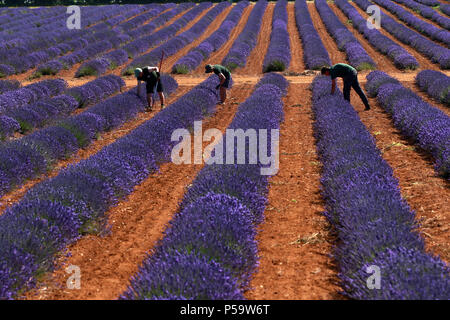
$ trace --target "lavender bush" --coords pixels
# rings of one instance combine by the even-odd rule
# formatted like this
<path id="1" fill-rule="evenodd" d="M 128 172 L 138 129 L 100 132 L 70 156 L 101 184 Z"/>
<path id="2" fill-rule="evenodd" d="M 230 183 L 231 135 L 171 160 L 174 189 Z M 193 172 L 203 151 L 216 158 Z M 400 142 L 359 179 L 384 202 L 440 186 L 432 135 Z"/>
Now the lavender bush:
<path id="1" fill-rule="evenodd" d="M 424 101 L 412 91 L 405 88 L 402 84 L 385 73 L 380 71 L 374 71 L 367 76 L 366 90 L 373 96 L 376 96 L 380 104 L 392 117 L 395 127 L 399 129 L 406 137 L 411 138 L 416 141 L 421 148 L 431 153 L 436 161 L 435 167 L 438 173 L 444 177 L 450 177 L 450 118 L 443 112 Z"/>
<path id="2" fill-rule="evenodd" d="M 272 24 L 272 29 L 270 43 L 263 64 L 263 72 L 278 71 L 283 71 L 288 68 L 291 60 L 289 34 L 287 30 L 287 24 L 288 20 L 287 11 L 287 0 L 277 1 L 274 10 Z"/>
<path id="3" fill-rule="evenodd" d="M 0 95 L 8 91 L 19 89 L 21 87 L 21 83 L 19 81 L 15 80 L 0 80 Z"/>
<path id="4" fill-rule="evenodd" d="M 244 28 L 225 57 L 222 61 L 221 64 L 227 67 L 231 72 L 238 67 L 244 67 L 251 52 L 256 45 L 262 22 L 263 15 L 268 4 L 266 0 L 259 0 L 255 5 Z"/>
<path id="5" fill-rule="evenodd" d="M 52 80 L 46 80 L 34 83 L 18 89 L 9 91 L 5 93 L 0 95 L 0 115 L 9 112 L 26 104 L 33 103 L 41 99 L 53 96 L 62 93 L 62 91 L 66 89 L 67 84 L 65 80 L 59 79 L 54 79 Z"/>
<path id="6" fill-rule="evenodd" d="M 417 17 L 403 8 L 391 1 L 385 0 L 371 0 L 375 3 L 383 7 L 392 13 L 409 26 L 413 28 L 419 32 L 427 36 L 433 40 L 439 41 L 448 46 L 450 46 L 450 32 L 437 27 Z"/>
<path id="7" fill-rule="evenodd" d="M 359 42 L 347 28 L 344 24 L 341 23 L 339 19 L 330 8 L 325 0 L 318 0 L 314 2 L 319 14 L 327 29 L 337 43 L 339 49 L 346 52 L 347 58 L 350 64 L 358 70 L 371 69 L 375 69 L 376 64 L 361 45 Z"/>
<path id="8" fill-rule="evenodd" d="M 235 27 L 239 21 L 244 9 L 249 5 L 249 1 L 241 1 L 233 7 L 228 15 L 219 28 L 209 37 L 196 47 L 192 49 L 189 53 L 179 59 L 172 67 L 172 73 L 188 73 L 192 71 L 200 65 L 202 61 L 206 60 L 210 56 L 212 52 L 217 51 L 229 38 L 231 32 Z"/>
<path id="9" fill-rule="evenodd" d="M 415 58 L 399 45 L 384 35 L 378 29 L 369 29 L 367 26 L 367 20 L 362 17 L 356 9 L 345 0 L 335 0 L 335 3 L 344 14 L 351 20 L 353 25 L 369 42 L 373 46 L 382 53 L 386 55 L 391 59 L 392 59 L 396 67 L 400 69 L 416 69 L 419 65 Z"/>
<path id="10" fill-rule="evenodd" d="M 319 69 L 325 66 L 331 66 L 331 61 L 328 53 L 324 46 L 322 41 L 313 25 L 306 2 L 305 0 L 295 0 L 295 10 L 296 24 L 299 32 L 303 47 L 303 56 L 305 64 L 308 69 Z"/>
<path id="11" fill-rule="evenodd" d="M 69 117 L 57 124 L 34 132 L 16 141 L 5 143 L 0 146 L 0 187 L 0 197 L 14 188 L 22 185 L 24 181 L 46 172 L 58 160 L 66 158 L 78 150 L 87 146 L 99 133 L 116 128 L 128 120 L 134 118 L 139 112 L 144 110 L 145 101 L 138 97 L 136 88 L 108 99 L 89 108 L 83 113 Z M 178 86 L 175 80 L 166 74 L 162 74 L 161 79 L 169 96 Z"/>
<path id="12" fill-rule="evenodd" d="M 418 33 L 399 23 L 382 12 L 381 13 L 381 27 L 383 28 L 399 40 L 404 43 L 411 46 L 419 52 L 431 59 L 432 63 L 438 63 L 442 69 L 450 69 L 450 49 L 443 47 L 436 43 L 424 37 Z M 366 10 L 369 5 L 373 4 L 366 0 L 353 0 L 361 9 Z"/>
<path id="13" fill-rule="evenodd" d="M 218 98 L 214 89 L 218 82 L 217 77 L 212 76 L 126 136 L 119 139 L 91 157 L 65 169 L 56 177 L 39 184 L 29 190 L 22 200 L 7 210 L 0 218 L 0 298 L 14 298 L 18 292 L 30 287 L 35 283 L 36 276 L 51 269 L 55 258 L 55 254 L 86 233 L 100 232 L 104 222 L 106 211 L 122 198 L 132 192 L 134 187 L 157 170 L 160 163 L 170 160 L 170 152 L 175 143 L 171 141 L 172 132 L 177 128 L 192 127 L 193 121 L 200 120 L 214 111 Z M 134 94 L 128 91 L 126 99 L 128 108 L 144 109 L 145 103 Z M 43 205 L 41 210 L 34 204 L 39 201 Z M 217 274 L 213 272 L 210 276 L 215 280 Z M 39 245 L 34 244 L 39 240 Z"/>
<path id="14" fill-rule="evenodd" d="M 243 299 L 243 291 L 247 289 L 249 281 L 258 264 L 257 245 L 255 240 L 257 224 L 263 220 L 263 213 L 267 201 L 268 183 L 268 176 L 261 175 L 259 165 L 242 164 L 238 165 L 206 165 L 200 172 L 186 193 L 178 211 L 165 232 L 164 237 L 157 245 L 132 279 L 129 288 L 121 295 L 120 299 L 215 299 Z M 283 115 L 282 95 L 287 86 L 287 82 L 281 75 L 269 74 L 248 99 L 241 104 L 229 128 L 246 130 L 250 128 L 273 129 L 279 128 Z"/>
<path id="15" fill-rule="evenodd" d="M 450 106 L 450 78 L 444 74 L 438 71 L 430 70 L 423 70 L 417 74 L 415 80 L 420 89 L 427 92 L 431 97 L 440 102 Z"/>
<path id="16" fill-rule="evenodd" d="M 163 51 L 166 58 L 174 54 L 193 41 L 203 33 L 207 27 L 220 12 L 220 8 L 223 8 L 227 4 L 218 4 L 204 16 L 193 26 L 188 30 L 176 36 L 174 35 L 182 28 L 190 21 L 191 21 L 203 11 L 211 7 L 213 3 L 209 2 L 203 2 L 190 10 L 173 24 L 172 25 L 157 32 L 152 35 L 155 39 L 156 43 L 169 39 L 171 39 L 149 52 L 136 58 L 129 64 L 125 67 L 122 73 L 126 75 L 130 75 L 136 67 L 141 67 L 147 65 L 155 65 L 160 61 Z"/>
<path id="17" fill-rule="evenodd" d="M 450 29 L 450 19 L 440 14 L 436 11 L 428 6 L 424 5 L 412 0 L 394 0 L 394 1 L 404 5 L 405 6 L 417 12 L 424 17 L 428 19 L 430 19 L 438 24 L 442 27 L 448 30 Z"/>
<path id="18" fill-rule="evenodd" d="M 326 216 L 336 231 L 339 240 L 333 254 L 338 264 L 339 275 L 344 294 L 354 299 L 447 299 L 450 295 L 450 268 L 442 260 L 425 252 L 424 242 L 419 232 L 414 213 L 402 197 L 397 179 L 393 175 L 393 171 L 382 157 L 376 146 L 373 138 L 360 120 L 358 114 L 339 92 L 333 95 L 329 94 L 330 81 L 328 77 L 319 76 L 313 81 L 312 90 L 313 95 L 314 129 L 319 157 L 323 165 L 321 182 L 323 187 L 322 194 L 326 203 Z M 367 268 L 374 265 L 380 268 L 380 289 L 370 289 L 366 283 L 372 274 Z"/>

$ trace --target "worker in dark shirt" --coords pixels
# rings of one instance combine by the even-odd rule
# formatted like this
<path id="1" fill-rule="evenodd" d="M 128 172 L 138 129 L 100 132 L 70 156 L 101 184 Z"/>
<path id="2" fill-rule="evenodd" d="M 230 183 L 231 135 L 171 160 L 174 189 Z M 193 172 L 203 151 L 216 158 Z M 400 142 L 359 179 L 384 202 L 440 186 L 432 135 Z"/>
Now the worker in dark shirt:
<path id="1" fill-rule="evenodd" d="M 334 65 L 330 68 L 324 67 L 321 71 L 322 75 L 331 76 L 332 83 L 331 94 L 334 94 L 336 86 L 336 78 L 339 77 L 343 78 L 344 85 L 343 90 L 343 94 L 345 99 L 350 102 L 350 91 L 352 87 L 357 94 L 358 94 L 365 106 L 365 110 L 370 110 L 370 108 L 367 97 L 362 90 L 359 84 L 357 77 L 357 70 L 351 66 L 343 63 L 339 63 Z"/>
<path id="2" fill-rule="evenodd" d="M 152 67 L 148 66 L 143 68 L 135 68 L 135 75 L 137 79 L 138 83 L 138 95 L 140 96 L 140 90 L 141 81 L 146 81 L 146 86 L 147 98 L 148 106 L 147 111 L 152 111 L 154 103 L 153 95 L 155 91 L 155 87 L 159 95 L 161 103 L 161 109 L 164 109 L 165 99 L 163 91 L 164 91 L 163 86 L 160 80 L 160 75 L 158 67 Z"/>
<path id="3" fill-rule="evenodd" d="M 229 88 L 231 79 L 231 72 L 225 67 L 221 65 L 211 65 L 209 64 L 205 66 L 205 73 L 209 73 L 214 72 L 219 78 L 220 82 L 216 89 L 220 89 L 220 96 L 221 102 L 220 100 L 219 104 L 224 104 L 227 97 L 227 94 L 226 89 Z"/>

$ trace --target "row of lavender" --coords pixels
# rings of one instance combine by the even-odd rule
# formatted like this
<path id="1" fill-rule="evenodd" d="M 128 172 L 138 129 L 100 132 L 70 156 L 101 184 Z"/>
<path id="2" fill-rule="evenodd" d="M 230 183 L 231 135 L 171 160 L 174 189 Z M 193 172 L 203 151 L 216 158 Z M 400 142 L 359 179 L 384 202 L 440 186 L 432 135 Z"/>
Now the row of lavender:
<path id="1" fill-rule="evenodd" d="M 108 53 L 99 56 L 82 64 L 76 72 L 75 76 L 78 77 L 86 75 L 102 75 L 109 69 L 114 69 L 119 66 L 124 64 L 131 58 L 143 52 L 174 35 L 182 21 L 182 26 L 190 21 L 183 16 L 172 25 L 157 32 L 153 32 L 156 28 L 162 25 L 176 15 L 193 6 L 193 3 L 182 3 L 175 8 L 170 4 L 161 6 L 147 13 L 145 18 L 158 16 L 157 17 L 150 22 L 140 27 L 137 23 L 143 20 L 140 15 L 125 23 L 129 39 L 125 37 L 119 48 Z M 156 15 L 167 9 L 172 9 L 160 15 Z M 130 34 L 134 34 L 140 38 L 132 40 L 133 36 Z M 172 32 L 167 32 L 167 30 L 172 30 Z M 163 33 L 165 36 L 161 36 Z"/>
<path id="2" fill-rule="evenodd" d="M 242 164 L 228 165 L 209 164 L 202 169 L 192 184 L 187 190 L 177 212 L 165 232 L 163 237 L 132 279 L 129 288 L 122 294 L 121 299 L 197 299 L 201 300 L 222 299 L 243 299 L 243 291 L 247 289 L 250 279 L 258 264 L 257 243 L 255 238 L 258 224 L 262 221 L 267 199 L 269 176 L 261 175 L 261 166 L 257 164 Z M 281 98 L 285 95 L 288 84 L 282 75 L 268 74 L 261 79 L 252 95 L 241 105 L 228 129 L 237 130 L 267 130 L 278 129 L 283 117 L 283 104 Z M 223 155 L 227 153 L 227 142 L 215 147 L 215 152 Z M 270 143 L 264 146 L 264 152 L 272 152 Z M 235 144 L 232 151 L 237 155 Z M 226 141 L 226 134 L 221 141 Z"/>
<path id="3" fill-rule="evenodd" d="M 289 34 L 287 30 L 288 17 L 287 12 L 287 0 L 282 0 L 277 2 L 274 9 L 272 23 L 272 29 L 269 46 L 264 59 L 263 66 L 263 72 L 278 71 L 283 71 L 289 67 L 291 55 Z"/>
<path id="4" fill-rule="evenodd" d="M 430 70 L 423 70 L 416 75 L 415 81 L 421 90 L 425 91 L 433 98 L 437 101 L 450 106 L 450 78 L 444 74 L 438 71 Z"/>
<path id="5" fill-rule="evenodd" d="M 398 183 L 390 167 L 377 149 L 373 138 L 360 120 L 357 113 L 339 92 L 333 95 L 329 95 L 330 79 L 320 76 L 313 80 L 312 88 L 313 98 L 313 111 L 315 116 L 314 133 L 317 140 L 318 155 L 323 165 L 323 171 L 321 181 L 323 188 L 322 194 L 326 202 L 326 217 L 336 230 L 339 241 L 333 255 L 338 264 L 341 285 L 346 295 L 355 299 L 447 299 L 450 295 L 450 267 L 438 258 L 426 253 L 423 239 L 419 233 L 415 215 L 401 195 Z M 370 283 L 370 277 L 374 271 L 379 273 L 379 283 Z"/>
<path id="6" fill-rule="evenodd" d="M 395 127 L 399 129 L 406 137 L 411 138 L 416 141 L 421 148 L 431 153 L 436 161 L 435 167 L 438 173 L 443 176 L 449 178 L 450 176 L 450 117 L 439 109 L 422 100 L 419 96 L 409 89 L 405 88 L 399 81 L 380 71 L 374 71 L 367 76 L 366 90 L 370 96 L 375 96 L 382 107 L 392 116 Z"/>
<path id="7" fill-rule="evenodd" d="M 157 65 L 164 53 L 165 57 L 172 56 L 188 44 L 192 42 L 202 34 L 208 26 L 224 8 L 228 6 L 226 3 L 220 3 L 216 5 L 210 10 L 196 23 L 189 29 L 180 34 L 176 35 L 183 27 L 200 15 L 203 11 L 207 10 L 212 6 L 212 2 L 202 2 L 186 13 L 183 17 L 179 19 L 172 25 L 165 28 L 154 34 L 154 41 L 160 42 L 156 39 L 168 40 L 158 47 L 152 50 L 148 53 L 140 56 L 136 58 L 123 69 L 122 73 L 126 75 L 133 74 L 134 68 L 149 65 Z"/>
<path id="8" fill-rule="evenodd" d="M 450 19 L 440 14 L 435 10 L 425 5 L 424 5 L 412 0 L 394 0 L 394 1 L 404 5 L 409 8 L 419 13 L 424 17 L 430 19 L 438 24 L 442 27 L 448 30 L 450 30 Z"/>
<path id="9" fill-rule="evenodd" d="M 442 46 L 428 39 L 391 18 L 383 12 L 381 12 L 381 17 L 380 21 L 381 27 L 387 31 L 399 40 L 404 43 L 411 46 L 419 52 L 431 59 L 432 63 L 438 63 L 442 69 L 450 69 L 450 49 Z M 353 0 L 360 8 L 366 11 L 367 9 L 372 3 L 366 0 Z"/>
<path id="10" fill-rule="evenodd" d="M 57 160 L 65 159 L 80 149 L 85 147 L 101 133 L 118 127 L 130 119 L 136 117 L 137 113 L 143 111 L 141 99 L 137 95 L 135 90 L 131 90 L 108 99 L 87 109 L 83 113 L 66 118 L 54 125 L 36 131 L 18 140 L 14 140 L 0 145 L 0 196 L 13 189 L 22 185 L 25 181 L 48 171 L 54 165 Z M 169 94 L 176 90 L 177 84 L 175 80 L 168 75 L 162 74 L 160 79 L 165 85 L 166 93 Z M 99 82 L 104 82 L 103 86 L 108 86 L 107 82 L 116 81 L 119 87 L 124 85 L 123 79 L 116 76 L 107 76 L 106 79 L 99 79 Z M 93 91 L 102 91 L 101 87 L 90 85 L 80 89 L 86 92 L 87 98 Z"/>
<path id="11" fill-rule="evenodd" d="M 264 13 L 268 4 L 267 0 L 259 0 L 255 5 L 244 28 L 238 37 L 234 42 L 228 53 L 220 63 L 225 66 L 231 71 L 239 67 L 244 67 L 251 52 L 256 45 L 261 26 Z"/>
<path id="12" fill-rule="evenodd" d="M 433 25 L 417 17 L 413 14 L 404 9 L 400 6 L 391 1 L 387 0 L 370 0 L 375 3 L 385 8 L 396 16 L 402 21 L 416 30 L 434 40 L 440 41 L 450 47 L 450 32 L 447 31 Z"/>
<path id="13" fill-rule="evenodd" d="M 106 227 L 106 212 L 120 200 L 133 191 L 134 187 L 150 175 L 158 170 L 159 165 L 170 160 L 171 150 L 175 144 L 171 139 L 172 133 L 175 129 L 192 127 L 194 122 L 202 119 L 214 111 L 218 98 L 214 89 L 218 82 L 217 77 L 212 76 L 126 136 L 116 141 L 89 158 L 65 169 L 56 177 L 39 184 L 29 190 L 22 200 L 6 210 L 0 217 L 0 299 L 12 299 L 19 293 L 35 284 L 36 276 L 52 269 L 56 254 L 87 233 L 99 233 Z M 146 104 L 131 91 L 122 95 L 122 102 L 112 109 L 113 105 L 104 105 L 112 120 L 117 110 L 143 110 Z M 90 125 L 94 125 L 98 116 L 92 115 Z"/>
<path id="14" fill-rule="evenodd" d="M 303 47 L 303 57 L 305 64 L 308 69 L 319 69 L 322 67 L 331 65 L 331 61 L 328 52 L 324 46 L 323 43 L 314 26 L 305 0 L 295 0 L 295 10 L 296 24 L 299 32 Z"/>
<path id="15" fill-rule="evenodd" d="M 371 69 L 375 69 L 376 64 L 346 26 L 341 23 L 339 19 L 330 8 L 325 0 L 316 0 L 314 3 L 325 26 L 336 42 L 340 51 L 341 50 L 346 51 L 347 58 L 350 64 L 358 70 Z"/>
<path id="16" fill-rule="evenodd" d="M 14 102 L 1 112 L 0 117 L 0 141 L 12 136 L 15 132 L 20 131 L 24 134 L 33 129 L 43 127 L 67 116 L 77 108 L 81 108 L 101 101 L 119 90 L 124 83 L 119 77 L 113 76 L 109 76 L 100 79 L 94 80 L 84 85 L 67 89 L 65 81 L 60 79 L 43 81 L 21 88 L 21 90 L 11 91 L 4 96 L 0 95 L 0 100 L 5 99 Z M 48 85 L 55 88 L 48 90 L 44 90 L 32 96 L 27 99 L 23 99 L 28 93 L 37 91 L 32 88 L 47 88 Z"/>
<path id="17" fill-rule="evenodd" d="M 0 95 L 0 115 L 4 114 L 26 104 L 33 103 L 43 98 L 44 98 L 62 93 L 66 88 L 67 84 L 64 80 L 60 79 L 53 79 L 51 80 L 46 80 L 31 84 L 24 87 L 19 88 L 15 90 L 11 90 Z"/>
<path id="18" fill-rule="evenodd" d="M 21 73 L 37 65 L 75 50 L 79 50 L 90 43 L 95 42 L 106 37 L 103 34 L 109 26 L 106 20 L 92 28 L 80 30 L 68 30 L 66 27 L 62 28 L 53 28 L 47 32 L 41 31 L 35 35 L 26 34 L 22 35 L 14 34 L 16 38 L 14 43 L 10 43 L 10 47 L 0 50 L 0 54 L 2 62 L 0 66 L 0 72 L 3 76 L 15 73 Z M 98 17 L 97 11 L 89 10 L 86 14 L 86 20 L 89 21 L 92 13 L 94 17 Z M 107 18 L 120 12 L 119 8 L 111 8 L 111 12 L 108 12 Z M 124 9 L 126 13 L 132 7 L 128 7 Z M 63 21 L 66 22 L 67 16 Z M 103 15 L 99 18 L 105 18 Z M 111 32 L 107 35 L 111 36 Z"/>
<path id="19" fill-rule="evenodd" d="M 335 0 L 335 3 L 344 14 L 351 20 L 353 25 L 369 42 L 373 46 L 382 53 L 392 59 L 396 67 L 400 69 L 416 69 L 419 65 L 416 59 L 402 47 L 390 39 L 375 28 L 371 29 L 367 26 L 367 20 L 360 15 L 356 8 L 349 4 L 347 0 Z"/>
<path id="20" fill-rule="evenodd" d="M 202 61 L 206 60 L 213 52 L 218 50 L 229 38 L 231 31 L 235 28 L 241 17 L 245 8 L 249 5 L 249 1 L 240 1 L 235 5 L 217 30 L 209 37 L 176 62 L 172 68 L 172 73 L 185 74 L 191 72 L 200 65 Z"/>
<path id="21" fill-rule="evenodd" d="M 49 61 L 39 66 L 34 73 L 34 77 L 38 77 L 49 74 L 53 75 L 57 74 L 63 69 L 67 69 L 77 63 L 90 59 L 106 52 L 114 48 L 117 49 L 109 54 L 106 58 L 120 62 L 124 57 L 123 52 L 117 51 L 120 46 L 130 41 L 131 37 L 122 29 L 120 22 L 142 12 L 142 8 L 139 7 L 135 9 L 127 11 L 106 21 L 104 25 L 107 29 L 94 33 L 93 37 L 97 35 L 94 42 L 92 38 L 81 38 L 80 41 L 86 41 L 85 45 L 67 55 L 62 56 L 57 59 Z M 76 76 L 89 75 L 88 71 L 92 70 L 89 65 L 78 69 Z M 165 5 L 161 5 L 149 12 L 152 16 L 158 15 L 161 11 L 165 9 Z M 105 72 L 108 66 L 105 66 Z M 116 26 L 112 28 L 109 27 Z"/>

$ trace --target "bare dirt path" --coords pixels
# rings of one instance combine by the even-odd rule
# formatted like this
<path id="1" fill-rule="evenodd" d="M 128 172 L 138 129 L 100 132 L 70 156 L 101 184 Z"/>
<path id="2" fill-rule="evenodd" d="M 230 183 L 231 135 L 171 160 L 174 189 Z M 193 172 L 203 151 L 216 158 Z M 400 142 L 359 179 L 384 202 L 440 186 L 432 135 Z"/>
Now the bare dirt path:
<path id="1" fill-rule="evenodd" d="M 192 49 L 196 47 L 218 29 L 232 8 L 232 6 L 230 6 L 224 10 L 214 19 L 201 36 L 191 43 L 185 46 L 184 48 L 174 55 L 165 59 L 162 65 L 162 70 L 166 72 L 170 72 L 173 66 L 177 61 L 188 53 Z"/>
<path id="2" fill-rule="evenodd" d="M 419 71 L 425 69 L 440 70 L 439 65 L 433 63 L 425 56 L 420 53 L 410 46 L 407 45 L 398 40 L 392 35 L 384 29 L 380 27 L 379 31 L 384 35 L 405 49 L 409 53 L 416 58 L 419 64 Z M 366 19 L 368 18 L 368 14 L 360 8 L 353 2 L 349 2 L 349 4 L 353 5 L 358 11 L 362 17 Z M 398 19 L 394 18 L 396 21 L 402 23 Z"/>
<path id="3" fill-rule="evenodd" d="M 304 71 L 305 67 L 303 57 L 303 49 L 301 41 L 299 32 L 297 28 L 295 17 L 295 10 L 294 3 L 289 2 L 287 6 L 288 18 L 288 23 L 287 27 L 290 39 L 291 53 L 291 60 L 290 65 L 287 71 L 292 72 L 297 72 L 299 73 Z"/>
<path id="4" fill-rule="evenodd" d="M 335 240 L 329 233 L 329 225 L 322 213 L 324 206 L 320 193 L 320 163 L 317 158 L 312 124 L 311 93 L 307 84 L 291 84 L 287 96 L 284 100 L 285 119 L 280 128 L 280 171 L 271 179 L 268 199 L 269 203 L 265 211 L 265 220 L 261 226 L 257 237 L 260 256 L 260 267 L 251 283 L 252 289 L 245 294 L 247 299 L 296 299 L 338 299 L 343 297 L 337 294 L 340 289 L 336 282 L 337 272 L 329 255 Z"/>
<path id="5" fill-rule="evenodd" d="M 269 2 L 264 13 L 260 31 L 258 35 L 258 40 L 256 45 L 248 57 L 246 65 L 242 68 L 236 68 L 233 73 L 234 74 L 254 75 L 261 74 L 263 67 L 263 63 L 270 41 L 272 26 L 273 10 L 274 12 L 275 3 Z"/>
<path id="6" fill-rule="evenodd" d="M 378 104 L 375 99 L 369 99 L 372 107 L 371 111 L 362 111 L 364 107 L 360 99 L 352 89 L 351 98 L 352 104 L 359 113 L 360 118 L 374 137 L 378 148 L 382 151 L 383 157 L 394 170 L 394 174 L 399 180 L 400 189 L 402 194 L 416 214 L 418 221 L 423 220 L 420 230 L 423 232 L 427 250 L 433 253 L 441 255 L 442 259 L 448 262 L 450 261 L 450 215 L 450 184 L 442 178 L 437 176 L 433 167 L 433 158 L 421 150 L 414 143 L 403 138 L 401 134 L 394 126 L 390 117 Z"/>
<path id="7" fill-rule="evenodd" d="M 399 72 L 399 69 L 397 69 L 392 60 L 377 50 L 365 39 L 363 35 L 350 24 L 348 23 L 348 19 L 342 11 L 333 3 L 328 3 L 329 6 L 339 19 L 347 28 L 359 42 L 364 49 L 371 58 L 375 61 L 378 70 L 382 70 L 385 72 Z"/>
<path id="8" fill-rule="evenodd" d="M 238 23 L 232 31 L 226 43 L 218 50 L 212 53 L 210 57 L 205 60 L 201 65 L 194 70 L 191 74 L 204 74 L 204 70 L 205 70 L 204 66 L 207 64 L 221 64 L 223 60 L 228 53 L 238 36 L 240 35 L 246 24 L 249 16 L 255 5 L 251 4 L 245 8 L 241 17 Z"/>
<path id="9" fill-rule="evenodd" d="M 106 146 L 129 133 L 144 122 L 152 118 L 157 112 L 153 112 L 151 113 L 139 113 L 135 118 L 128 121 L 120 127 L 108 132 L 101 133 L 98 138 L 85 148 L 80 150 L 65 160 L 58 161 L 50 171 L 34 179 L 28 181 L 20 188 L 14 190 L 6 194 L 0 198 L 0 214 L 2 214 L 6 208 L 20 200 L 26 193 L 30 189 L 35 185 L 47 179 L 54 177 L 59 174 L 59 172 L 69 165 L 78 163 L 80 161 L 88 158 L 96 153 Z M 172 103 L 191 89 L 193 87 L 181 86 L 174 93 L 167 98 L 167 102 L 168 104 Z M 158 106 L 157 104 L 156 110 L 158 110 Z"/>
<path id="10" fill-rule="evenodd" d="M 347 58 L 345 53 L 339 50 L 337 45 L 334 39 L 330 35 L 327 30 L 313 2 L 308 2 L 308 7 L 314 26 L 318 33 L 330 57 L 332 64 L 344 62 L 348 62 Z"/>
<path id="11" fill-rule="evenodd" d="M 112 230 L 111 234 L 105 237 L 89 236 L 83 238 L 69 248 L 72 255 L 66 262 L 81 267 L 82 281 L 81 290 L 68 290 L 64 288 L 67 277 L 63 268 L 56 271 L 48 281 L 38 290 L 34 290 L 26 295 L 28 299 L 115 299 L 126 289 L 130 277 L 136 273 L 146 254 L 161 237 L 166 225 L 171 219 L 185 191 L 185 187 L 192 182 L 203 165 L 186 165 L 180 166 L 172 163 L 162 164 L 159 174 L 152 175 L 139 185 L 129 197 L 110 210 L 108 215 Z M 219 106 L 217 113 L 203 122 L 203 129 L 214 128 L 224 131 L 231 121 L 239 104 L 249 96 L 252 90 L 252 85 L 234 86 L 232 90 L 232 100 L 224 106 Z M 58 265 L 63 266 L 63 260 Z"/>

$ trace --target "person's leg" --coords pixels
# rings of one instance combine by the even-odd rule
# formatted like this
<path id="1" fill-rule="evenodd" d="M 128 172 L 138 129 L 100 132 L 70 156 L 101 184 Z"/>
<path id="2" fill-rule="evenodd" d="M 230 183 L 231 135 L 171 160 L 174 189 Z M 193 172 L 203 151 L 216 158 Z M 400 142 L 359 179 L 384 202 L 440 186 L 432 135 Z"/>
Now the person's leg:
<path id="1" fill-rule="evenodd" d="M 152 111 L 153 109 L 154 100 L 153 97 L 155 90 L 156 83 L 148 82 L 147 83 L 146 87 L 147 91 L 147 100 L 148 104 L 147 111 Z"/>
<path id="2" fill-rule="evenodd" d="M 220 88 L 220 93 L 221 103 L 225 103 L 227 96 L 227 88 L 229 87 L 230 79 L 227 78 L 223 84 Z"/>
<path id="3" fill-rule="evenodd" d="M 160 98 L 161 105 L 161 109 L 163 109 L 165 105 L 165 99 L 163 87 L 161 81 L 158 81 L 157 90 L 158 93 Z"/>
<path id="4" fill-rule="evenodd" d="M 367 98 L 365 94 L 362 90 L 359 84 L 357 77 L 355 77 L 355 79 L 352 84 L 352 86 L 356 93 L 358 94 L 365 106 L 365 109 L 368 110 L 370 109 L 369 103 Z"/>
<path id="5" fill-rule="evenodd" d="M 147 111 L 152 111 L 153 107 L 153 93 L 147 93 L 147 103 L 148 101 Z"/>
<path id="6" fill-rule="evenodd" d="M 343 90 L 344 99 L 350 102 L 350 98 L 351 82 L 349 79 L 344 79 L 344 83 Z"/>
<path id="7" fill-rule="evenodd" d="M 226 97 L 226 90 L 227 90 L 226 88 L 222 86 L 221 88 L 220 86 L 220 95 L 221 103 L 225 103 Z"/>

